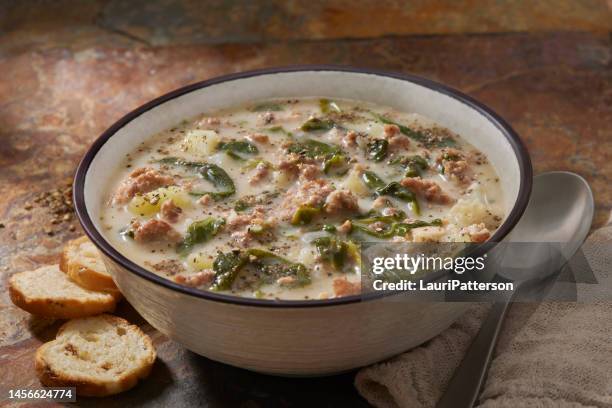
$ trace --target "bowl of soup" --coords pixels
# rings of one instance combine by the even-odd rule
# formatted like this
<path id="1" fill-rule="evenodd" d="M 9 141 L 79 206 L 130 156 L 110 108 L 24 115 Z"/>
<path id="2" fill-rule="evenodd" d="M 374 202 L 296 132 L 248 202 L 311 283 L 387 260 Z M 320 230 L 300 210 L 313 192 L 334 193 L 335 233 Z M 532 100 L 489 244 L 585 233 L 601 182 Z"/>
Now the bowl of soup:
<path id="1" fill-rule="evenodd" d="M 528 152 L 510 126 L 484 105 L 444 85 L 420 77 L 342 67 L 307 66 L 247 72 L 207 80 L 177 90 L 153 100 L 120 119 L 95 141 L 79 166 L 75 179 L 75 205 L 83 228 L 99 250 L 123 295 L 152 326 L 192 351 L 218 361 L 264 373 L 299 376 L 331 374 L 374 363 L 418 345 L 444 330 L 468 308 L 470 303 L 397 301 L 400 295 L 386 296 L 362 293 L 360 249 L 364 243 L 500 242 L 516 224 L 529 201 L 532 173 Z"/>

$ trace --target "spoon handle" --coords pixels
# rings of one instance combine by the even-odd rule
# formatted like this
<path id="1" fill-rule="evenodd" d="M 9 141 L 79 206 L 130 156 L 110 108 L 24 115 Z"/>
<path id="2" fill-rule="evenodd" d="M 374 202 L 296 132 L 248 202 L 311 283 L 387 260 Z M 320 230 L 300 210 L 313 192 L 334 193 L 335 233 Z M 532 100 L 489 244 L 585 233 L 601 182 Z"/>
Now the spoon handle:
<path id="1" fill-rule="evenodd" d="M 461 363 L 448 384 L 446 391 L 436 405 L 437 408 L 471 408 L 474 404 L 485 379 L 489 364 L 502 324 L 510 303 L 509 299 L 502 302 L 495 302 L 472 343 L 469 347 Z"/>

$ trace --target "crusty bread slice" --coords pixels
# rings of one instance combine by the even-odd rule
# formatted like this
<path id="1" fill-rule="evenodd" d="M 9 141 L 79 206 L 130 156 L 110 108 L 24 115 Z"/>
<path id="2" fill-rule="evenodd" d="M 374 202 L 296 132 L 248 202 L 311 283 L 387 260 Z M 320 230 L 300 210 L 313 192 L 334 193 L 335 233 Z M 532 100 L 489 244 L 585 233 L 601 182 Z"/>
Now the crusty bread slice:
<path id="1" fill-rule="evenodd" d="M 117 301 L 115 296 L 110 293 L 93 291 L 83 288 L 70 280 L 68 276 L 60 270 L 57 265 L 50 265 L 31 271 L 21 272 L 13 275 L 9 281 L 9 295 L 15 305 L 35 315 L 65 319 L 90 316 L 114 310 Z"/>
<path id="2" fill-rule="evenodd" d="M 104 396 L 116 394 L 127 390 L 135 386 L 139 379 L 147 377 L 156 358 L 156 353 L 149 337 L 136 326 L 121 318 L 104 314 L 99 316 L 72 320 L 64 324 L 60 329 L 55 340 L 42 345 L 36 352 L 35 363 L 37 375 L 43 384 L 50 387 L 76 387 L 76 395 L 89 396 Z"/>
<path id="3" fill-rule="evenodd" d="M 60 261 L 60 269 L 69 275 L 70 278 L 84 288 L 91 290 L 117 292 L 118 290 L 111 276 L 107 271 L 104 263 L 97 249 L 91 241 L 85 236 L 68 242 L 64 247 Z"/>

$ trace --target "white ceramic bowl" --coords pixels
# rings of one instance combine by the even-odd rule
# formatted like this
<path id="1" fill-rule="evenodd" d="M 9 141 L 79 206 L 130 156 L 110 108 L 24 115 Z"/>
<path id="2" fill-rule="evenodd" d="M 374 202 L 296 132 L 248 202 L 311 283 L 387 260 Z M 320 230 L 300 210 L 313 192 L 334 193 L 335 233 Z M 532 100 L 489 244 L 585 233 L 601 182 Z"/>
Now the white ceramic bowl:
<path id="1" fill-rule="evenodd" d="M 253 71 L 216 78 L 181 88 L 154 100 L 131 112 L 108 129 L 92 146 L 79 166 L 75 179 L 75 204 L 79 218 L 86 232 L 102 253 L 107 266 L 124 296 L 153 327 L 196 353 L 218 361 L 256 371 L 274 374 L 307 376 L 337 373 L 379 361 L 421 344 L 444 330 L 466 310 L 469 304 L 397 301 L 400 295 L 363 299 L 358 296 L 325 300 L 295 301 L 276 301 L 241 298 L 189 288 L 162 278 L 138 266 L 112 247 L 104 237 L 99 220 L 105 187 L 124 154 L 153 134 L 203 112 L 265 98 L 319 96 L 356 99 L 387 105 L 403 111 L 420 113 L 453 130 L 486 154 L 497 170 L 505 194 L 506 218 L 491 240 L 499 241 L 514 227 L 525 209 L 531 189 L 532 170 L 527 151 L 513 130 L 492 111 L 471 98 L 443 85 L 418 77 L 342 67 L 307 66 Z"/>

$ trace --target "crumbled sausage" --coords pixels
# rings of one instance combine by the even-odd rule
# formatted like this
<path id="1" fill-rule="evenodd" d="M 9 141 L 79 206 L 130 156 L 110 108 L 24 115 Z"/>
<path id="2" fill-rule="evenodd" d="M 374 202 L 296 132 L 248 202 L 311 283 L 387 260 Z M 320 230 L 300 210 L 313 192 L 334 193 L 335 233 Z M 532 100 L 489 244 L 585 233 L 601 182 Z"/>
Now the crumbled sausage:
<path id="1" fill-rule="evenodd" d="M 305 180 L 295 185 L 285 193 L 284 198 L 280 207 L 280 217 L 284 220 L 290 220 L 297 209 L 302 205 L 319 208 L 324 204 L 326 197 L 334 190 L 325 180 L 319 179 L 313 180 Z"/>
<path id="2" fill-rule="evenodd" d="M 389 199 L 383 196 L 380 196 L 373 201 L 372 206 L 373 208 L 377 209 L 382 208 L 388 205 L 389 205 Z"/>
<path id="3" fill-rule="evenodd" d="M 289 174 L 293 176 L 297 176 L 299 174 L 299 170 L 298 165 L 300 161 L 300 156 L 294 153 L 290 153 L 292 154 L 287 155 L 279 162 L 277 167 L 281 171 Z"/>
<path id="4" fill-rule="evenodd" d="M 359 210 L 358 200 L 350 191 L 344 190 L 335 190 L 328 195 L 326 199 L 324 208 L 326 213 L 333 214 L 341 214 L 355 212 Z"/>
<path id="5" fill-rule="evenodd" d="M 269 139 L 268 135 L 259 133 L 254 133 L 256 134 L 251 134 L 247 136 L 246 135 L 246 139 L 252 142 L 263 144 L 269 143 Z"/>
<path id="6" fill-rule="evenodd" d="M 254 240 L 265 242 L 272 241 L 275 237 L 275 233 L 274 229 L 277 222 L 275 218 L 271 217 L 266 217 L 266 209 L 262 206 L 256 206 L 248 213 L 237 213 L 233 210 L 227 218 L 227 230 L 231 232 L 231 238 L 239 245 L 245 247 Z"/>
<path id="7" fill-rule="evenodd" d="M 138 221 L 133 222 L 131 226 L 134 233 L 134 240 L 138 242 L 159 242 L 163 241 L 170 242 L 177 242 L 181 240 L 181 235 L 169 224 L 163 220 L 151 219 L 142 224 Z"/>
<path id="8" fill-rule="evenodd" d="M 490 235 L 490 231 L 486 228 L 484 222 L 479 224 L 473 224 L 467 227 L 461 229 L 461 234 L 469 235 L 469 237 L 472 242 L 481 243 L 489 239 Z"/>
<path id="9" fill-rule="evenodd" d="M 346 148 L 350 148 L 357 147 L 357 143 L 358 133 L 350 129 L 342 139 L 342 145 Z"/>
<path id="10" fill-rule="evenodd" d="M 404 179 L 400 182 L 402 186 L 409 188 L 417 194 L 424 197 L 428 201 L 440 204 L 448 204 L 453 201 L 451 197 L 445 193 L 435 181 L 429 180 L 425 180 L 420 177 L 409 177 Z"/>
<path id="11" fill-rule="evenodd" d="M 324 202 L 326 198 L 334 189 L 324 180 L 320 179 L 315 180 L 303 182 L 298 190 L 296 197 L 303 204 L 314 207 L 320 207 Z"/>
<path id="12" fill-rule="evenodd" d="M 183 274 L 177 275 L 173 278 L 175 282 L 188 286 L 193 287 L 197 287 L 206 286 L 212 283 L 215 277 L 215 271 L 208 269 L 203 270 L 194 274 Z"/>
<path id="13" fill-rule="evenodd" d="M 255 219 L 247 227 L 232 233 L 231 238 L 239 245 L 246 248 L 255 240 L 262 243 L 270 242 L 275 239 L 274 223 L 269 223 L 259 219 Z"/>
<path id="14" fill-rule="evenodd" d="M 313 164 L 309 164 L 300 163 L 298 166 L 300 177 L 301 178 L 305 180 L 312 180 L 316 179 L 319 175 L 320 174 L 320 170 L 319 166 Z"/>
<path id="15" fill-rule="evenodd" d="M 389 142 L 389 149 L 393 152 L 403 150 L 408 150 L 410 147 L 410 141 L 407 137 L 403 136 L 399 135 L 401 136 L 394 136 L 388 140 Z"/>
<path id="16" fill-rule="evenodd" d="M 440 160 L 460 160 L 464 159 L 464 155 L 463 155 L 462 151 L 455 148 L 449 148 L 451 147 L 442 149 L 442 155 L 437 159 Z"/>
<path id="17" fill-rule="evenodd" d="M 397 125 L 391 124 L 385 124 L 384 127 L 384 134 L 386 138 L 390 138 L 392 137 L 400 134 L 400 129 Z"/>
<path id="18" fill-rule="evenodd" d="M 209 205 L 212 201 L 213 200 L 210 194 L 206 194 L 204 195 L 198 199 L 198 203 L 203 206 L 205 206 Z"/>
<path id="19" fill-rule="evenodd" d="M 176 205 L 172 199 L 163 202 L 160 209 L 160 213 L 162 217 L 167 221 L 171 223 L 176 223 L 180 217 L 182 213 L 182 208 Z"/>
<path id="20" fill-rule="evenodd" d="M 154 190 L 160 187 L 166 186 L 174 184 L 174 179 L 167 175 L 162 174 L 158 171 L 154 169 L 146 167 L 135 169 L 122 183 L 121 183 L 114 195 L 113 202 L 119 204 L 123 204 L 127 202 L 137 194 L 144 194 Z"/>
<path id="21" fill-rule="evenodd" d="M 352 223 L 350 220 L 346 220 L 344 223 L 337 227 L 337 232 L 341 234 L 349 234 L 352 230 Z"/>
<path id="22" fill-rule="evenodd" d="M 278 164 L 278 169 L 294 177 L 296 177 L 302 173 L 314 171 L 312 168 L 308 168 L 304 166 L 313 165 L 317 162 L 313 159 L 308 158 L 295 153 L 290 153 L 288 154 L 283 154 L 283 158 Z"/>
<path id="23" fill-rule="evenodd" d="M 437 163 L 443 167 L 445 175 L 456 180 L 462 184 L 466 184 L 470 182 L 469 171 L 469 164 L 464 155 L 461 151 L 453 148 L 443 149 L 442 153 L 436 160 Z"/>
<path id="24" fill-rule="evenodd" d="M 445 161 L 443 167 L 444 165 L 444 173 L 464 184 L 468 183 L 470 180 L 468 176 L 469 166 L 467 161 L 463 160 L 457 161 Z"/>
<path id="25" fill-rule="evenodd" d="M 384 127 L 384 135 L 389 143 L 389 147 L 391 151 L 396 151 L 404 149 L 409 149 L 410 145 L 410 141 L 407 137 L 402 135 L 398 126 L 391 124 L 386 124 Z"/>
<path id="26" fill-rule="evenodd" d="M 243 213 L 239 214 L 233 211 L 227 218 L 227 227 L 229 231 L 236 231 L 244 226 L 259 222 L 263 223 L 266 212 L 265 208 L 262 206 L 255 206 L 251 212 L 247 213 Z"/>
<path id="27" fill-rule="evenodd" d="M 333 281 L 333 290 L 336 297 L 340 297 L 358 294 L 361 292 L 361 282 L 351 282 L 344 278 L 335 278 Z"/>
<path id="28" fill-rule="evenodd" d="M 293 276 L 285 276 L 277 279 L 276 283 L 282 286 L 289 286 L 296 282 L 296 278 Z"/>
<path id="29" fill-rule="evenodd" d="M 268 177 L 270 174 L 270 167 L 267 163 L 263 162 L 259 162 L 253 171 L 253 175 L 250 177 L 249 182 L 251 184 L 257 184 Z"/>

